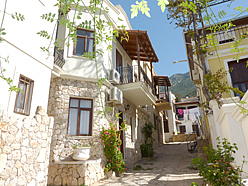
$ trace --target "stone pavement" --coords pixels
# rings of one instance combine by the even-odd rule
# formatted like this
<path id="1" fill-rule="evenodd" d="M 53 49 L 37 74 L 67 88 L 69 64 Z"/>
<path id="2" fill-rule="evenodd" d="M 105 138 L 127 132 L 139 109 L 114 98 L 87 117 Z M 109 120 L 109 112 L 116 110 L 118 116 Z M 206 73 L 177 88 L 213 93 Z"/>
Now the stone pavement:
<path id="1" fill-rule="evenodd" d="M 123 174 L 119 177 L 113 177 L 107 180 L 102 180 L 92 186 L 135 186 L 140 185 L 163 186 L 188 186 L 195 182 L 201 185 L 203 180 L 198 176 L 198 171 L 189 168 L 192 167 L 192 162 L 191 160 L 197 156 L 197 153 L 191 153 L 187 151 L 187 143 L 170 143 L 159 147 L 154 150 L 154 157 L 149 159 L 144 158 L 135 164 L 134 167 L 139 165 L 145 170 L 133 170 L 133 166 L 129 168 L 126 173 Z"/>

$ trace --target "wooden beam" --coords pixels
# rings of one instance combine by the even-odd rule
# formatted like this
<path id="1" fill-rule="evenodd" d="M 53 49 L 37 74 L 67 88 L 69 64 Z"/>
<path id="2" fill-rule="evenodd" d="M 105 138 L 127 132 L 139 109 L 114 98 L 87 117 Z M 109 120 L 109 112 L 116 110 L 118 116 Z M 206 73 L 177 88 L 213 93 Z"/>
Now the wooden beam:
<path id="1" fill-rule="evenodd" d="M 138 61 L 138 79 L 140 82 L 140 54 L 139 51 L 140 53 L 139 39 L 137 35 L 136 37 L 137 47 Z"/>
<path id="2" fill-rule="evenodd" d="M 153 75 L 152 62 L 150 62 L 151 70 L 151 74 L 152 86 L 154 89 L 154 82 Z M 154 93 L 154 92 L 153 91 L 153 93 Z"/>

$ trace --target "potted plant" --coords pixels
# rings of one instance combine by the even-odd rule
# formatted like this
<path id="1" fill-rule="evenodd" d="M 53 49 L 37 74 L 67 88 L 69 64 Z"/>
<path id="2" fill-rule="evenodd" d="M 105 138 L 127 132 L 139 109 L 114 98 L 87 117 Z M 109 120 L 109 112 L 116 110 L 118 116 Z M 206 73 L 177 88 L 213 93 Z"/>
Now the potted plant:
<path id="1" fill-rule="evenodd" d="M 90 158 L 90 150 L 93 145 L 97 145 L 95 144 L 100 140 L 97 140 L 97 136 L 90 136 L 86 139 L 83 139 L 78 141 L 78 144 L 73 146 L 73 150 L 74 149 L 72 158 L 75 160 L 86 160 Z"/>

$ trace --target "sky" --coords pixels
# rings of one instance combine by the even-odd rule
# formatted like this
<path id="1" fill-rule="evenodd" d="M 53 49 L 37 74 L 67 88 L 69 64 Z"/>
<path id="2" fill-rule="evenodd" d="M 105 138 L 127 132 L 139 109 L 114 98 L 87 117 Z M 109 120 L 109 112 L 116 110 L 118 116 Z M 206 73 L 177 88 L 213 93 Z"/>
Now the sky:
<path id="1" fill-rule="evenodd" d="M 163 75 L 170 76 L 177 73 L 185 73 L 189 71 L 188 64 L 187 62 L 173 63 L 173 61 L 178 61 L 187 59 L 184 41 L 183 36 L 183 30 L 180 28 L 174 28 L 176 27 L 174 23 L 170 24 L 171 20 L 167 20 L 167 15 L 168 11 L 166 9 L 164 13 L 162 13 L 160 8 L 157 4 L 157 0 L 147 0 L 150 9 L 151 18 L 146 17 L 145 15 L 140 12 L 137 17 L 131 19 L 131 14 L 130 10 L 131 8 L 131 4 L 135 4 L 135 0 L 110 0 L 112 4 L 116 5 L 120 4 L 125 11 L 128 17 L 133 30 L 146 30 L 155 51 L 159 59 L 159 63 L 153 63 L 157 75 Z M 213 7 L 213 10 L 217 12 L 223 8 L 227 13 L 226 19 L 231 19 L 233 14 L 238 13 L 232 9 L 239 6 L 248 7 L 248 0 L 236 0 L 231 4 L 231 8 L 226 7 L 231 3 L 227 2 Z"/>

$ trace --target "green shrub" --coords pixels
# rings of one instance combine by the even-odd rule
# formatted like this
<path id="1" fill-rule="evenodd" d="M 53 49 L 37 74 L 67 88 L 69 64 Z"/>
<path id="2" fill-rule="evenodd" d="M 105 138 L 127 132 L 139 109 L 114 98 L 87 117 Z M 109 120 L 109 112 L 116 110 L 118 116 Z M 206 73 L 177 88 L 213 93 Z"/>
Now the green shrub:
<path id="1" fill-rule="evenodd" d="M 140 149 L 141 147 L 141 151 L 142 157 L 150 157 L 152 154 L 152 144 L 141 144 Z"/>
<path id="2" fill-rule="evenodd" d="M 101 132 L 101 136 L 102 142 L 104 145 L 104 152 L 107 158 L 107 164 L 105 167 L 105 172 L 112 171 L 114 171 L 118 173 L 122 173 L 125 172 L 126 166 L 125 162 L 123 160 L 123 156 L 120 150 L 120 145 L 121 147 L 122 142 L 120 138 L 120 134 L 121 130 L 124 130 L 125 126 L 125 122 L 122 123 L 119 130 L 118 131 L 113 122 L 110 122 L 110 127 L 108 128 L 103 128 Z"/>
<path id="3" fill-rule="evenodd" d="M 233 153 L 236 153 L 236 150 L 238 150 L 237 146 L 235 143 L 232 145 L 224 138 L 221 143 L 219 136 L 216 141 L 218 141 L 217 150 L 216 150 L 210 147 L 212 146 L 204 147 L 204 149 L 207 155 L 207 161 L 203 161 L 202 158 L 196 158 L 192 160 L 194 165 L 196 165 L 199 170 L 199 175 L 204 177 L 203 178 L 204 183 L 207 183 L 214 186 L 231 186 L 233 185 L 238 186 L 243 185 L 242 182 L 241 176 L 242 168 L 235 166 L 231 164 L 234 160 Z"/>

